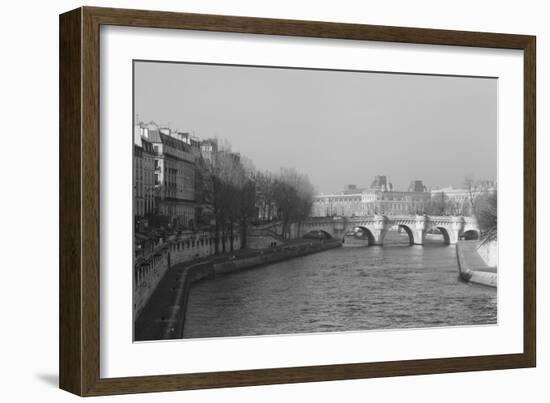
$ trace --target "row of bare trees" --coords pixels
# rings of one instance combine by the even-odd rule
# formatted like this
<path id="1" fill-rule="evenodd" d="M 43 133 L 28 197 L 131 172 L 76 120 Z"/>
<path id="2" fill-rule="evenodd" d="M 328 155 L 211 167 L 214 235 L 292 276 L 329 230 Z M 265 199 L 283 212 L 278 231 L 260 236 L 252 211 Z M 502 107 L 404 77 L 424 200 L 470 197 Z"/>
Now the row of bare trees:
<path id="1" fill-rule="evenodd" d="M 484 243 L 497 240 L 497 192 L 480 195 L 477 199 L 475 215 L 478 221 L 481 232 L 481 237 Z"/>
<path id="2" fill-rule="evenodd" d="M 463 185 L 466 192 L 466 198 L 460 203 L 451 200 L 442 192 L 431 199 L 426 209 L 428 213 L 434 215 L 457 214 L 476 217 L 481 233 L 483 242 L 497 240 L 497 192 L 495 188 L 488 192 L 488 184 L 476 181 L 472 175 L 466 175 Z"/>
<path id="3" fill-rule="evenodd" d="M 282 168 L 272 182 L 269 190 L 271 191 L 270 198 L 270 202 L 276 211 L 275 217 L 282 222 L 282 236 L 286 238 L 290 237 L 290 224 L 294 222 L 300 222 L 309 216 L 311 211 L 314 188 L 307 176 L 298 172 L 293 168 Z M 260 191 L 263 195 L 263 191 L 260 187 Z"/>
<path id="4" fill-rule="evenodd" d="M 437 216 L 448 215 L 455 215 L 472 216 L 473 214 L 472 202 L 468 198 L 461 201 L 451 199 L 445 192 L 439 192 L 431 197 L 431 199 L 425 204 L 424 209 L 425 214 Z M 474 201 L 474 207 L 475 205 L 475 199 Z"/>
<path id="5" fill-rule="evenodd" d="M 307 176 L 299 173 L 294 169 L 281 169 L 279 173 L 274 173 L 257 170 L 249 159 L 232 151 L 229 142 L 223 142 L 218 145 L 208 158 L 201 161 L 201 167 L 203 179 L 202 203 L 213 220 L 213 229 L 215 241 L 215 253 L 222 253 L 235 250 L 233 234 L 238 230 L 240 234 L 241 248 L 246 248 L 247 230 L 250 223 L 260 218 L 266 220 L 278 219 L 282 221 L 283 227 L 283 236 L 288 233 L 290 223 L 308 217 L 311 209 L 314 189 Z M 229 245 L 224 241 L 219 240 L 229 240 Z"/>
<path id="6" fill-rule="evenodd" d="M 494 193 L 494 189 L 489 193 L 487 182 L 479 181 L 475 180 L 474 175 L 467 175 L 464 179 L 462 186 L 465 192 L 465 197 L 458 200 L 453 199 L 443 192 L 438 193 L 431 197 L 430 201 L 424 206 L 424 213 L 431 215 L 452 215 L 477 216 L 478 212 L 478 205 L 490 194 Z"/>

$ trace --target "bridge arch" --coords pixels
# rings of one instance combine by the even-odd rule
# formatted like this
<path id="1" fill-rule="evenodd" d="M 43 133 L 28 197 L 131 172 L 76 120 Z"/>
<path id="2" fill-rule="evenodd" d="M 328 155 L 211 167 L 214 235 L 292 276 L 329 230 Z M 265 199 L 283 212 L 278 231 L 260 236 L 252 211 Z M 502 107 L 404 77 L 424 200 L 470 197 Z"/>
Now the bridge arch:
<path id="1" fill-rule="evenodd" d="M 399 224 L 398 227 L 404 230 L 407 234 L 409 238 L 409 242 L 411 246 L 412 245 L 415 243 L 414 236 L 414 235 L 411 228 L 407 225 L 403 224 Z"/>
<path id="2" fill-rule="evenodd" d="M 376 240 L 374 235 L 371 230 L 367 227 L 362 225 L 357 225 L 359 226 L 354 227 L 354 229 L 359 229 L 362 231 L 363 231 L 365 237 L 367 238 L 369 247 L 370 246 L 372 246 L 376 244 Z"/>
<path id="3" fill-rule="evenodd" d="M 444 242 L 447 246 L 448 245 L 451 243 L 448 229 L 443 226 L 438 226 L 434 227 L 436 228 L 440 231 L 443 236 Z"/>

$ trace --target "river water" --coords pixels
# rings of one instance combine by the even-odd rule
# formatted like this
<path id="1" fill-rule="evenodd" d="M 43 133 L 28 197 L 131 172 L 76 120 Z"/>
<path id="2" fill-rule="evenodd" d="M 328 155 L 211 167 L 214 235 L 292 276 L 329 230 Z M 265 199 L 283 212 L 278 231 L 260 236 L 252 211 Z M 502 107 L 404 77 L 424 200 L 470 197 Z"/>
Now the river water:
<path id="1" fill-rule="evenodd" d="M 221 276 L 194 284 L 189 296 L 184 332 L 185 338 L 258 335 L 319 332 L 493 324 L 497 321 L 497 290 L 473 285 L 459 281 L 455 247 L 444 245 L 442 239 L 428 240 L 424 246 L 409 246 L 406 234 L 388 233 L 384 247 L 342 247 L 258 268 Z"/>

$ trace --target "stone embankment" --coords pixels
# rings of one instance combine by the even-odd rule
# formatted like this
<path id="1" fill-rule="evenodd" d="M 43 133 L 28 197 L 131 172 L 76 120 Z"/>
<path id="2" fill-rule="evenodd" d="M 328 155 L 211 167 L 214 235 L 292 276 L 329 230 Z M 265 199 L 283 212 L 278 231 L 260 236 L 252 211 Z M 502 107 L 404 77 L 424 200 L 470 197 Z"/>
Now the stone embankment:
<path id="1" fill-rule="evenodd" d="M 497 249 L 496 242 L 481 245 L 479 241 L 459 241 L 456 246 L 457 257 L 460 277 L 463 281 L 496 288 L 498 279 L 496 263 Z"/>
<path id="2" fill-rule="evenodd" d="M 141 250 L 134 263 L 134 277 L 133 318 L 140 316 L 142 310 L 148 302 L 159 283 L 166 275 L 169 268 L 184 262 L 193 262 L 208 257 L 213 257 L 216 250 L 216 241 L 210 233 L 202 232 L 183 231 L 179 236 L 172 235 L 166 240 L 158 240 L 150 243 L 147 253 Z M 231 250 L 231 238 L 227 236 L 218 240 L 218 250 L 222 250 L 225 243 L 225 250 Z M 240 250 L 241 240 L 238 234 L 233 235 L 233 249 Z"/>
<path id="3" fill-rule="evenodd" d="M 139 316 L 135 321 L 134 340 L 139 341 L 182 338 L 188 297 L 192 285 L 198 281 L 229 273 L 261 266 L 342 246 L 340 241 L 332 240 L 317 241 L 313 240 L 302 240 L 268 249 L 239 251 L 219 257 L 206 258 L 195 262 L 176 265 L 169 269 Z"/>
<path id="4" fill-rule="evenodd" d="M 252 228 L 248 230 L 247 239 L 247 244 L 248 248 L 255 249 L 262 249 L 269 248 L 286 243 L 287 241 L 283 238 L 272 228 L 268 226 L 258 227 Z"/>

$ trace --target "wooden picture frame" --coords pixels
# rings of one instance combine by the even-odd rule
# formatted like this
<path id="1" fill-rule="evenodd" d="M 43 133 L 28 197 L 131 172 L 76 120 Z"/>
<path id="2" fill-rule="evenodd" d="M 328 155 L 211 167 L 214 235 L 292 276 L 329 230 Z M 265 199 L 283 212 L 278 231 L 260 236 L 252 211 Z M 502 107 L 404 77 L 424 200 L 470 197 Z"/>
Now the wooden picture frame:
<path id="1" fill-rule="evenodd" d="M 536 81 L 535 74 L 536 48 L 535 36 L 320 22 L 102 8 L 82 7 L 60 15 L 60 295 L 60 388 L 82 396 L 101 395 L 319 381 L 533 367 L 536 362 L 536 291 L 535 282 L 536 250 L 536 172 L 535 123 Z M 524 70 L 524 243 L 523 292 L 524 298 L 523 353 L 498 355 L 315 366 L 116 378 L 100 378 L 100 313 L 99 301 L 100 281 L 99 271 L 100 225 L 99 118 L 100 28 L 103 24 L 124 26 L 326 38 L 523 50 Z"/>

